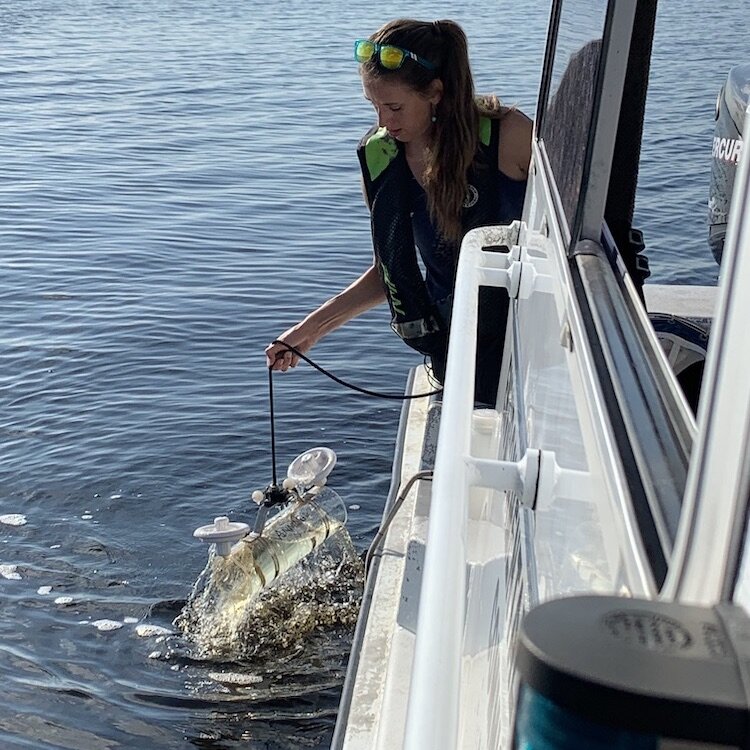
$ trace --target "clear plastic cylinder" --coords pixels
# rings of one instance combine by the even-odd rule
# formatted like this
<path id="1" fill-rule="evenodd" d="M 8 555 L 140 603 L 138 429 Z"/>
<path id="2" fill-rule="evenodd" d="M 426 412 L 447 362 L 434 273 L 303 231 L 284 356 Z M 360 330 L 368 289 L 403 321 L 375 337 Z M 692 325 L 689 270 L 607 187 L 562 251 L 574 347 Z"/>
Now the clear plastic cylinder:
<path id="1" fill-rule="evenodd" d="M 343 500 L 332 490 L 324 487 L 308 500 L 293 502 L 269 520 L 260 536 L 248 535 L 233 546 L 229 555 L 221 556 L 212 551 L 207 565 L 196 583 L 185 607 L 175 621 L 175 625 L 191 638 L 202 649 L 210 653 L 223 653 L 246 641 L 252 631 L 258 595 L 266 588 L 340 530 L 345 536 L 346 510 Z"/>
<path id="2" fill-rule="evenodd" d="M 293 566 L 344 525 L 347 519 L 346 509 L 340 496 L 332 490 L 324 488 L 311 500 L 296 502 L 290 505 L 269 521 L 266 525 L 261 536 L 248 540 L 243 540 L 238 544 L 247 546 L 252 551 L 252 564 L 260 579 L 260 584 L 263 588 Z"/>
<path id="3" fill-rule="evenodd" d="M 330 488 L 322 488 L 313 499 L 293 502 L 269 520 L 260 536 L 249 535 L 234 545 L 230 554 L 225 557 L 214 556 L 207 571 L 210 577 L 207 587 L 215 597 L 231 606 L 244 606 L 244 602 L 251 598 L 292 567 L 345 525 L 347 518 L 346 508 L 340 496 Z"/>

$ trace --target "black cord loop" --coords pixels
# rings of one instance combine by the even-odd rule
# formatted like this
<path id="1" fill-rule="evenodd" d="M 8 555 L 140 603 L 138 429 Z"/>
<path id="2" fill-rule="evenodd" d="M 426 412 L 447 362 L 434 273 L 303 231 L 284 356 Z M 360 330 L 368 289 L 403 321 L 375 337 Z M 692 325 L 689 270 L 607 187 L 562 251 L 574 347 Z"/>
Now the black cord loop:
<path id="1" fill-rule="evenodd" d="M 278 344 L 285 347 L 285 351 L 290 351 L 306 362 L 315 369 L 339 384 L 361 394 L 373 397 L 403 401 L 408 400 L 436 395 L 442 392 L 442 388 L 422 394 L 400 394 L 384 393 L 370 390 L 350 383 L 338 377 L 317 364 L 293 346 L 281 340 L 274 340 L 271 344 Z M 277 359 L 283 356 L 283 352 L 279 352 Z M 272 367 L 269 367 L 269 379 L 271 376 Z"/>

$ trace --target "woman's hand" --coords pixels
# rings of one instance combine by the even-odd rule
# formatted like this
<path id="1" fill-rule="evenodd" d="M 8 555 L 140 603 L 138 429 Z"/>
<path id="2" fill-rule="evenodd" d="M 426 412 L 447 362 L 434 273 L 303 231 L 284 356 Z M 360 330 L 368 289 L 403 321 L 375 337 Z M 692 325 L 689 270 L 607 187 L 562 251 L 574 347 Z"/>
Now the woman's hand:
<path id="1" fill-rule="evenodd" d="M 270 344 L 265 351 L 268 366 L 275 370 L 285 371 L 297 365 L 300 359 L 298 355 L 285 348 L 284 343 L 287 343 L 304 354 L 310 349 L 323 337 L 358 315 L 385 300 L 385 296 L 376 267 L 373 265 L 347 288 L 327 301 L 301 321 L 280 335 L 277 339 L 280 343 Z"/>
<path id="2" fill-rule="evenodd" d="M 299 356 L 284 346 L 285 342 L 305 354 L 316 342 L 318 338 L 306 332 L 304 321 L 290 328 L 279 336 L 276 343 L 269 344 L 265 350 L 267 366 L 275 370 L 286 371 L 291 367 L 295 367 L 300 360 Z"/>

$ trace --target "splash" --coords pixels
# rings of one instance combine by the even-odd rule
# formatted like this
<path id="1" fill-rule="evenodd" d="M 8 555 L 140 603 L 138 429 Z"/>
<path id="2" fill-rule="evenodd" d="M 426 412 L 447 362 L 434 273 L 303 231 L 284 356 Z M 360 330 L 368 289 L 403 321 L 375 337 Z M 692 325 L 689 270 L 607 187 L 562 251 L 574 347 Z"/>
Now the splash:
<path id="1" fill-rule="evenodd" d="M 355 626 L 364 583 L 364 567 L 343 524 L 312 502 L 286 509 L 268 524 L 262 536 L 249 542 L 241 541 L 226 558 L 210 553 L 208 564 L 199 577 L 184 608 L 173 623 L 190 643 L 191 657 L 201 659 L 246 659 L 269 651 L 293 647 L 313 630 Z"/>

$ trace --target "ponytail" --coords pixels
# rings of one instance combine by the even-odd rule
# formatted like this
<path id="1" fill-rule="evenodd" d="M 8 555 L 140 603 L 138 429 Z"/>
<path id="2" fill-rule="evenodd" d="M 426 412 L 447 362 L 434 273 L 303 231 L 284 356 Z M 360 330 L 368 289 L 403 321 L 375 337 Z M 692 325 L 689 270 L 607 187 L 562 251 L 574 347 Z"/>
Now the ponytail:
<path id="1" fill-rule="evenodd" d="M 473 80 L 470 69 L 466 36 L 460 26 L 452 20 L 434 21 L 433 26 L 439 33 L 442 63 L 439 74 L 443 84 L 443 95 L 435 110 L 434 138 L 428 156 L 425 177 L 430 214 L 445 239 L 452 241 L 460 241 L 462 232 L 461 213 L 468 187 L 467 174 L 478 150 L 479 112 L 474 99 Z"/>

